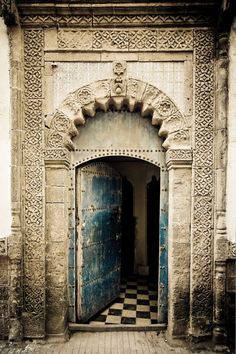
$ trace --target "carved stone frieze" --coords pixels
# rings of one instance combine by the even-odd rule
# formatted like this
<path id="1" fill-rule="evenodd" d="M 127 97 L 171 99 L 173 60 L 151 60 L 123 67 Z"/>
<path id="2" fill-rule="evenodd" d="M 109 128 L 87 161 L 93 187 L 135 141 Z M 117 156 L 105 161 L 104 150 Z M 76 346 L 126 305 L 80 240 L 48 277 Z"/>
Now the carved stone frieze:
<path id="1" fill-rule="evenodd" d="M 24 337 L 44 337 L 45 305 L 45 288 L 44 284 L 45 280 L 45 245 L 43 227 L 44 223 L 43 218 L 43 153 L 42 124 L 43 126 L 42 111 L 42 73 L 43 53 L 44 43 L 42 30 L 25 30 L 24 35 L 25 83 L 25 135 L 23 144 L 25 173 L 25 193 L 24 208 L 25 222 L 24 269 L 24 300 L 25 306 L 23 319 L 24 333 Z M 34 259 L 32 259 L 32 245 L 35 245 L 34 252 Z"/>
<path id="2" fill-rule="evenodd" d="M 174 165 L 187 165 L 192 164 L 192 151 L 189 147 L 188 149 L 168 149 L 168 151 L 166 153 L 166 163 L 168 168 L 169 168 Z"/>
<path id="3" fill-rule="evenodd" d="M 27 26 L 32 26 L 32 24 L 35 26 L 53 26 L 60 25 L 60 27 L 66 26 L 81 27 L 91 26 L 102 27 L 112 27 L 114 26 L 119 27 L 140 26 L 140 24 L 149 26 L 172 25 L 170 24 L 181 25 L 186 25 L 186 23 L 193 25 L 207 25 L 212 24 L 214 20 L 213 16 L 199 15 L 156 15 L 131 15 L 127 14 L 125 15 L 83 15 L 71 16 L 49 15 L 23 15 L 20 20 L 22 25 Z"/>
<path id="4" fill-rule="evenodd" d="M 117 29 L 113 30 L 109 29 L 105 30 L 75 30 L 59 29 L 57 36 L 57 44 L 59 49 L 95 50 L 117 50 L 126 51 L 133 50 L 131 51 L 146 50 L 152 51 L 167 50 L 193 50 L 193 30 L 146 30 L 142 29 L 136 30 L 121 30 Z"/>
<path id="5" fill-rule="evenodd" d="M 61 162 L 65 161 L 65 163 L 69 163 L 70 159 L 70 152 L 65 148 L 61 149 L 46 149 L 44 153 L 45 164 L 46 163 L 54 164 L 52 163 L 55 162 L 61 161 Z"/>

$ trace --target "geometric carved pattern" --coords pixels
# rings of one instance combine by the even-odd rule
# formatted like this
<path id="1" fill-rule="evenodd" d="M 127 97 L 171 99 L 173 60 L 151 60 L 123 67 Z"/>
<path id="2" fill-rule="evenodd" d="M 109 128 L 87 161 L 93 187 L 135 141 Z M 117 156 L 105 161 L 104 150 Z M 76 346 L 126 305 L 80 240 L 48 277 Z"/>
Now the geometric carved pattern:
<path id="1" fill-rule="evenodd" d="M 212 278 L 213 226 L 213 144 L 214 104 L 214 69 L 213 65 L 214 43 L 213 33 L 209 30 L 195 30 L 194 35 L 195 63 L 196 63 L 195 72 L 195 140 L 193 164 L 194 168 L 193 224 L 192 233 L 192 281 L 191 324 L 193 333 L 201 335 L 206 335 L 211 333 L 212 321 Z"/>
<path id="2" fill-rule="evenodd" d="M 118 49 L 123 51 L 134 50 L 136 51 L 141 50 L 171 50 L 175 49 L 189 50 L 193 49 L 193 30 L 124 30 L 67 30 L 63 29 L 58 31 L 57 44 L 58 42 L 58 48 L 62 49 L 69 48 L 67 49 L 96 50 L 116 50 Z"/>
<path id="3" fill-rule="evenodd" d="M 107 26 L 115 26 L 119 27 L 128 26 L 140 26 L 140 24 L 149 26 L 166 25 L 174 24 L 176 27 L 176 24 L 182 25 L 191 24 L 204 24 L 209 26 L 214 20 L 212 16 L 198 15 L 154 15 L 148 14 L 150 15 L 82 15 L 70 16 L 50 15 L 46 16 L 40 15 L 34 15 L 22 16 L 20 20 L 23 25 L 32 25 L 32 22 L 36 26 L 48 25 L 53 26 L 59 25 L 60 27 L 67 26 L 81 27 L 90 26 L 102 27 Z"/>
<path id="4" fill-rule="evenodd" d="M 45 275 L 45 252 L 43 225 L 43 150 L 42 127 L 43 123 L 42 116 L 42 81 L 43 43 L 43 30 L 24 30 L 24 37 L 25 81 L 25 119 L 24 123 L 25 131 L 25 136 L 23 145 L 25 173 L 25 199 L 24 203 L 25 223 L 24 266 L 24 301 L 25 305 L 24 312 L 24 336 L 29 337 L 44 337 L 45 315 Z"/>

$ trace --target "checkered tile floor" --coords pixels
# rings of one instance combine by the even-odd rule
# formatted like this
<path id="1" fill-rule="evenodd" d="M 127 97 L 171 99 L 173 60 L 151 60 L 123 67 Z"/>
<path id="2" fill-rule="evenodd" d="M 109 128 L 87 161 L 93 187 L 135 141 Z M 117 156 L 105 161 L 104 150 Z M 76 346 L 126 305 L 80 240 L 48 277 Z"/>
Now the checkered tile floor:
<path id="1" fill-rule="evenodd" d="M 147 278 L 141 277 L 129 277 L 121 280 L 120 291 L 120 295 L 115 302 L 91 319 L 89 324 L 94 325 L 122 324 L 141 325 L 157 324 L 157 285 L 150 283 Z"/>

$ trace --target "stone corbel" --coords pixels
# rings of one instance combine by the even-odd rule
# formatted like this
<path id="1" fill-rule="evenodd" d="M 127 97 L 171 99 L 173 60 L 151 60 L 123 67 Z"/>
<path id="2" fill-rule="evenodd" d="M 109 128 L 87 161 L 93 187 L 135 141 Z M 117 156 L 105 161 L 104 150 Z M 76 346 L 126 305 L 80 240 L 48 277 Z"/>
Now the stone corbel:
<path id="1" fill-rule="evenodd" d="M 191 167 L 192 163 L 192 151 L 190 147 L 189 148 L 185 148 L 179 149 L 181 148 L 173 149 L 169 149 L 166 154 L 166 161 L 167 167 L 169 170 L 173 168 L 179 168 L 188 166 Z"/>

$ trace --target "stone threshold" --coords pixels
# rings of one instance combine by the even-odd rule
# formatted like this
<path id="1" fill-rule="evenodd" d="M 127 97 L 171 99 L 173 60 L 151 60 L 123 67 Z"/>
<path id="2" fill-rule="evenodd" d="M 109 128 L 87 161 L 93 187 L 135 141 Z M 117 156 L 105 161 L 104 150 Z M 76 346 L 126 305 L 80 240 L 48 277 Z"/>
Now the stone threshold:
<path id="1" fill-rule="evenodd" d="M 106 332 L 133 331 L 157 331 L 159 332 L 164 331 L 168 328 L 166 324 L 158 324 L 142 326 L 140 325 L 126 325 L 128 324 L 122 325 L 115 325 L 117 324 L 112 325 L 108 325 L 96 326 L 88 324 L 68 323 L 68 327 L 71 332 L 81 331 L 82 332 Z"/>

